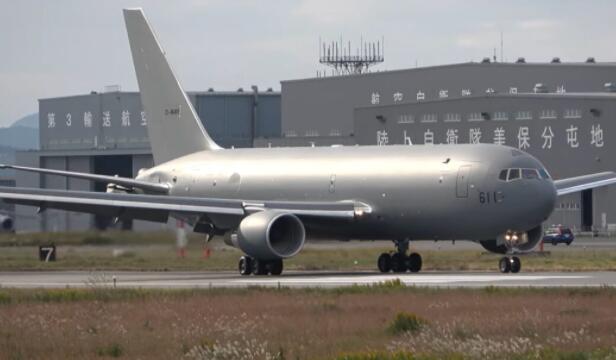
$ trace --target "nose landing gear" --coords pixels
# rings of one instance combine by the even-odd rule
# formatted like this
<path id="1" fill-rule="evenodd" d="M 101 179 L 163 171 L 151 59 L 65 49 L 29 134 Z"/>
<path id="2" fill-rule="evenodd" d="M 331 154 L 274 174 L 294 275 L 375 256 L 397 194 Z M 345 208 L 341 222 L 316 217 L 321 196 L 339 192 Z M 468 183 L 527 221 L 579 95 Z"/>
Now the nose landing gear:
<path id="1" fill-rule="evenodd" d="M 510 257 L 504 256 L 506 257 L 502 257 L 499 261 L 499 269 L 501 273 L 518 273 L 521 269 L 521 263 L 520 259 L 516 256 Z"/>
<path id="2" fill-rule="evenodd" d="M 422 257 L 417 253 L 411 253 L 410 255 L 406 255 L 408 251 L 409 244 L 409 240 L 399 240 L 394 242 L 396 246 L 396 250 L 393 254 L 389 253 L 382 253 L 377 260 L 377 264 L 378 268 L 381 273 L 387 273 L 391 271 L 395 273 L 402 273 L 408 271 L 415 273 L 420 272 L 422 265 Z"/>

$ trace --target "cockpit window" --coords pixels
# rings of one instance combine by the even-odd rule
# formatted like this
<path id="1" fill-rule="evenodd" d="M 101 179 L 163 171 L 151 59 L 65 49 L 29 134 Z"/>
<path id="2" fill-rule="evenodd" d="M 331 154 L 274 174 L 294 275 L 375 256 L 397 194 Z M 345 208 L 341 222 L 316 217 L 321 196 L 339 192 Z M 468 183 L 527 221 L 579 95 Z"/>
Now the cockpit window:
<path id="1" fill-rule="evenodd" d="M 508 169 L 505 169 L 501 170 L 501 171 L 499 175 L 499 180 L 506 181 L 507 181 L 507 177 Z"/>
<path id="2" fill-rule="evenodd" d="M 550 179 L 550 176 L 546 169 L 543 168 L 539 170 L 540 175 L 542 179 Z"/>
<path id="3" fill-rule="evenodd" d="M 520 178 L 520 169 L 515 168 L 513 169 L 509 169 L 508 177 L 508 181 L 510 181 L 515 180 Z"/>
<path id="4" fill-rule="evenodd" d="M 525 179 L 538 179 L 539 177 L 538 171 L 535 169 L 522 169 L 522 177 Z"/>

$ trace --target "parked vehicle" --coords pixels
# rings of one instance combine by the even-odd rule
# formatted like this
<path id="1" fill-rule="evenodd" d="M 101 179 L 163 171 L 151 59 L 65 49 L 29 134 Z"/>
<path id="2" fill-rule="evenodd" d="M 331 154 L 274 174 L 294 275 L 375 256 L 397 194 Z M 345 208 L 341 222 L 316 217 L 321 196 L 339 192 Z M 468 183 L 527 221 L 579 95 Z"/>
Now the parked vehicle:
<path id="1" fill-rule="evenodd" d="M 574 240 L 574 236 L 570 228 L 565 227 L 561 226 L 554 226 L 556 227 L 551 227 L 545 231 L 545 234 L 543 238 L 543 243 L 550 243 L 555 246 L 560 243 L 564 243 L 569 246 Z"/>

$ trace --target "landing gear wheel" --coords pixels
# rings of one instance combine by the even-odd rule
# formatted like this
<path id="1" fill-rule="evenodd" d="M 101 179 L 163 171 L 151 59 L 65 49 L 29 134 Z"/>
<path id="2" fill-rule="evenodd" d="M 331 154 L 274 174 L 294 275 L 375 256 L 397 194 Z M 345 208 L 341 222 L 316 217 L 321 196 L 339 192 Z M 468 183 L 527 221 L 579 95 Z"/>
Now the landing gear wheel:
<path id="1" fill-rule="evenodd" d="M 239 273 L 244 276 L 249 275 L 252 273 L 252 260 L 250 257 L 246 256 L 242 256 L 239 261 L 238 265 Z"/>
<path id="2" fill-rule="evenodd" d="M 274 260 L 269 262 L 268 265 L 269 270 L 268 272 L 272 275 L 277 275 L 275 276 L 281 275 L 281 274 L 283 270 L 283 260 L 281 259 L 277 259 L 279 260 Z"/>
<path id="3" fill-rule="evenodd" d="M 419 253 L 411 253 L 407 261 L 407 266 L 410 271 L 410 272 L 415 273 L 419 272 L 421 270 L 422 266 L 422 259 Z"/>
<path id="4" fill-rule="evenodd" d="M 499 262 L 499 269 L 501 273 L 509 273 L 511 270 L 511 262 L 509 258 L 507 257 L 502 257 Z"/>
<path id="5" fill-rule="evenodd" d="M 521 269 L 521 262 L 519 258 L 515 256 L 510 259 L 510 269 L 511 273 L 518 273 Z"/>
<path id="6" fill-rule="evenodd" d="M 253 259 L 252 262 L 252 273 L 255 275 L 265 275 L 269 272 L 266 266 L 268 262 L 261 260 L 257 259 Z"/>
<path id="7" fill-rule="evenodd" d="M 407 268 L 406 264 L 406 260 L 404 255 L 400 253 L 396 253 L 391 256 L 391 268 L 393 272 L 397 273 L 401 273 L 406 272 Z"/>
<path id="8" fill-rule="evenodd" d="M 379 257 L 377 262 L 378 268 L 381 273 L 387 273 L 392 269 L 391 256 L 389 253 L 382 253 Z"/>

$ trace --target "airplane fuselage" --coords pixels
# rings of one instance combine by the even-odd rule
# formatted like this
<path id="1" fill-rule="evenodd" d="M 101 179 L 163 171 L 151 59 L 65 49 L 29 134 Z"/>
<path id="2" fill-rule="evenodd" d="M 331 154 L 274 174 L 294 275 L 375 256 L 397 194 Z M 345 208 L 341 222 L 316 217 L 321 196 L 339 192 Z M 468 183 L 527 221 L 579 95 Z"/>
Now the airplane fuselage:
<path id="1" fill-rule="evenodd" d="M 429 240 L 448 239 L 483 240 L 493 239 L 507 231 L 526 231 L 541 224 L 553 211 L 557 195 L 551 179 L 537 178 L 506 181 L 498 178 L 501 170 L 512 168 L 542 170 L 543 166 L 538 160 L 524 152 L 506 146 L 481 144 L 475 145 L 395 146 L 369 146 L 293 148 L 235 149 L 198 152 L 162 164 L 141 172 L 137 179 L 170 184 L 170 195 L 181 196 L 252 199 L 256 200 L 331 201 L 353 200 L 368 204 L 373 212 L 353 221 L 311 222 L 309 218 L 304 219 L 307 231 L 314 233 L 352 239 L 400 239 Z"/>

